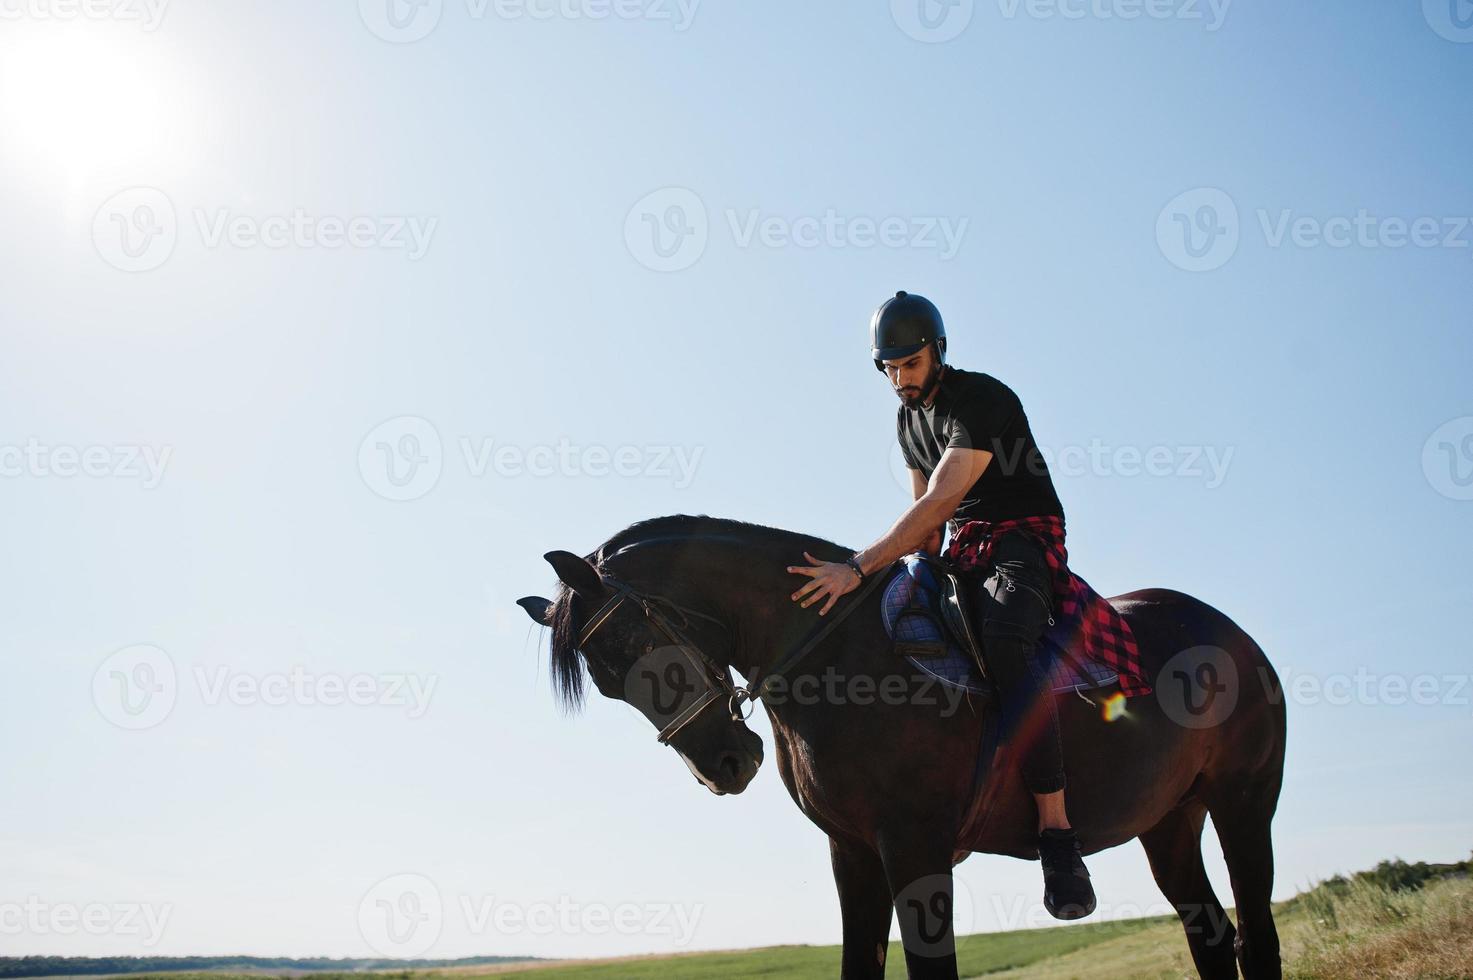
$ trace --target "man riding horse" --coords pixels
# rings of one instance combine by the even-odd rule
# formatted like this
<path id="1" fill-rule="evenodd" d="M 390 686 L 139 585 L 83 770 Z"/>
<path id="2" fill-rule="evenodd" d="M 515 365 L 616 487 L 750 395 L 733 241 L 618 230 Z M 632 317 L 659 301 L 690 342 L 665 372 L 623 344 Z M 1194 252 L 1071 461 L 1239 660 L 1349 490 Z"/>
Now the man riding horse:
<path id="1" fill-rule="evenodd" d="M 1193 596 L 1167 588 L 1143 588 L 1104 600 L 1068 569 L 1062 511 L 1016 395 L 991 376 L 945 367 L 942 320 L 931 303 L 902 293 L 879 309 L 872 326 L 873 357 L 901 400 L 897 429 L 917 498 L 885 536 L 859 552 L 815 536 L 703 515 L 671 515 L 633 523 L 589 552 L 547 551 L 558 581 L 555 599 L 527 595 L 517 602 L 535 622 L 551 627 L 550 660 L 554 690 L 565 706 L 581 705 L 589 679 L 601 695 L 635 706 L 702 784 L 718 796 L 743 792 L 763 762 L 763 741 L 745 723 L 742 704 L 759 699 L 770 722 L 775 766 L 795 804 L 827 837 L 841 911 L 844 977 L 883 978 L 892 923 L 898 923 L 910 977 L 957 977 L 952 868 L 970 852 L 1043 859 L 1047 909 L 1063 918 L 1087 915 L 1095 901 L 1081 857 L 1139 838 L 1164 897 L 1177 909 L 1196 970 L 1209 980 L 1282 976 L 1272 901 L 1274 870 L 1271 824 L 1283 781 L 1286 715 L 1281 683 L 1262 647 L 1227 615 Z M 881 585 L 894 561 L 921 548 L 937 550 L 946 520 L 952 531 L 945 559 L 966 578 L 998 700 L 982 698 L 973 712 L 939 713 L 920 670 L 912 675 L 883 623 Z M 1044 622 L 1043 649 L 1105 668 L 1119 688 L 1101 699 L 1052 696 L 1068 678 L 1042 680 L 1036 645 Z M 786 696 L 815 675 L 796 671 L 809 658 L 872 684 L 899 682 L 905 700 Z M 1236 907 L 1236 927 L 1215 893 L 1203 862 L 1202 829 L 1209 815 L 1220 840 Z M 793 589 L 793 572 L 808 577 L 794 604 L 773 609 L 773 598 Z M 1068 766 L 1061 766 L 1060 731 L 1069 737 Z M 1076 828 L 1064 810 L 1064 769 Z M 766 900 L 759 912 L 781 915 L 781 902 Z"/>
<path id="2" fill-rule="evenodd" d="M 1021 738 L 1021 775 L 1036 804 L 1039 849 L 1045 882 L 1044 905 L 1057 919 L 1083 918 L 1095 909 L 1095 896 L 1065 806 L 1065 777 L 1057 712 L 1036 647 L 1060 600 L 1081 600 L 1097 618 L 1104 603 L 1067 571 L 1062 507 L 1018 396 L 997 378 L 945 364 L 946 335 L 939 309 L 924 297 L 901 291 L 878 308 L 871 321 L 871 356 L 898 396 L 897 435 L 911 479 L 914 501 L 884 535 L 843 562 L 824 562 L 805 554 L 809 564 L 787 568 L 809 579 L 792 597 L 806 607 L 822 601 L 821 615 L 871 575 L 883 573 L 895 560 L 915 551 L 939 552 L 943 522 L 950 522 L 949 561 L 967 575 L 973 614 L 986 658 L 985 671 L 997 685 L 1002 702 L 1002 738 Z M 1103 616 L 1105 627 L 1117 627 L 1129 644 L 1128 628 Z"/>

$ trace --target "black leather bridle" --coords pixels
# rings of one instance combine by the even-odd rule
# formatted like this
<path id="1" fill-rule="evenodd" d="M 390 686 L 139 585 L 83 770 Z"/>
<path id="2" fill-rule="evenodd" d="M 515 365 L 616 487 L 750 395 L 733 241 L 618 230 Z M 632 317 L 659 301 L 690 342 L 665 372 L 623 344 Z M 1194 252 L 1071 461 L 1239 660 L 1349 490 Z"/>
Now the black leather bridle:
<path id="1" fill-rule="evenodd" d="M 677 612 L 688 625 L 688 617 L 693 616 L 707 620 L 726 630 L 726 626 L 717 618 L 681 605 L 664 596 L 642 594 L 631 586 L 607 575 L 600 576 L 613 593 L 590 618 L 579 634 L 577 646 L 580 651 L 625 601 L 632 601 L 638 605 L 651 625 L 666 636 L 696 670 L 704 685 L 700 695 L 657 733 L 657 740 L 663 745 L 724 696 L 731 721 L 741 721 L 750 716 L 750 709 L 743 715 L 742 706 L 760 697 L 774 679 L 793 667 L 836 628 L 888 574 L 887 568 L 865 577 L 862 587 L 837 608 L 833 617 L 826 617 L 800 646 L 784 657 L 757 682 L 754 677 L 746 686 L 735 686 L 728 677 L 728 667 L 706 654 L 660 607 L 665 607 Z"/>

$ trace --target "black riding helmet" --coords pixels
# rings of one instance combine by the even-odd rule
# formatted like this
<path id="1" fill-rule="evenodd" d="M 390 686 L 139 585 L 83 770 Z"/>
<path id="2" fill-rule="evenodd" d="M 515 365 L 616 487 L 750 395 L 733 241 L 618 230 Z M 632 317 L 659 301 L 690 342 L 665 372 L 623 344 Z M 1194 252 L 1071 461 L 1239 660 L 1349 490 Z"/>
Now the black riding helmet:
<path id="1" fill-rule="evenodd" d="M 908 356 L 935 341 L 939 358 L 944 362 L 946 342 L 942 317 L 936 306 L 924 297 L 900 291 L 877 309 L 873 315 L 870 327 L 872 354 L 877 369 L 884 371 L 883 362 Z"/>

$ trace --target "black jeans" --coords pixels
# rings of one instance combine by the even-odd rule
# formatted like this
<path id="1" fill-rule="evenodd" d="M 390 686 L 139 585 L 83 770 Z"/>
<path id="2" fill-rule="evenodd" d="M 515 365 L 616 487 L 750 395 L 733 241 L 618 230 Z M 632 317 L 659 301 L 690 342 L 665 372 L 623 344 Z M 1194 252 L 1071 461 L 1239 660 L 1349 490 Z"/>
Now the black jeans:
<path id="1" fill-rule="evenodd" d="M 1027 739 L 1021 748 L 1021 773 L 1030 793 L 1049 793 L 1065 789 L 1065 778 L 1057 712 L 1044 665 L 1040 663 L 1036 645 L 1049 621 L 1052 607 L 1052 582 L 1042 545 L 1026 533 L 1014 532 L 998 536 L 991 547 L 991 564 L 986 571 L 976 570 L 968 577 L 974 617 L 989 672 L 996 685 L 1001 703 L 1001 735 L 1004 740 Z"/>

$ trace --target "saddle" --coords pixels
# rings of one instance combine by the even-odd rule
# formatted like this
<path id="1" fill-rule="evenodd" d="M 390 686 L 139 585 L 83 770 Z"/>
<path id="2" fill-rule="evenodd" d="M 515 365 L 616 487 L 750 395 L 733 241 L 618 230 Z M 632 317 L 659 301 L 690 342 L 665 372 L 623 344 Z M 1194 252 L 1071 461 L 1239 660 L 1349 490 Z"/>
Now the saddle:
<path id="1" fill-rule="evenodd" d="M 987 672 L 981 648 L 971 629 L 965 595 L 959 575 L 938 557 L 918 552 L 904 557 L 886 588 L 883 605 L 886 627 L 893 640 L 895 653 L 908 657 L 935 658 L 946 655 L 948 645 L 955 645 L 976 660 L 978 668 L 985 677 Z"/>
<path id="2" fill-rule="evenodd" d="M 881 615 L 897 655 L 905 657 L 911 664 L 945 684 L 984 696 L 996 693 L 986 663 L 986 651 L 972 627 L 973 618 L 966 582 L 948 563 L 932 555 L 917 552 L 897 562 L 884 585 Z M 1104 687 L 1117 682 L 1117 673 L 1093 661 L 1083 660 L 1069 646 L 1075 625 L 1061 620 L 1048 629 L 1040 639 L 1038 654 L 1047 666 L 1053 692 L 1077 692 Z"/>

